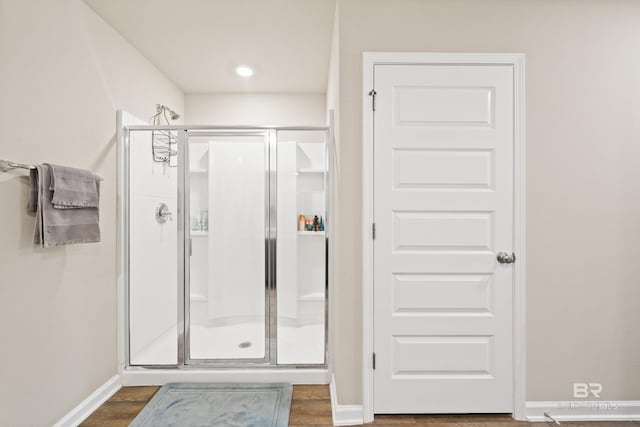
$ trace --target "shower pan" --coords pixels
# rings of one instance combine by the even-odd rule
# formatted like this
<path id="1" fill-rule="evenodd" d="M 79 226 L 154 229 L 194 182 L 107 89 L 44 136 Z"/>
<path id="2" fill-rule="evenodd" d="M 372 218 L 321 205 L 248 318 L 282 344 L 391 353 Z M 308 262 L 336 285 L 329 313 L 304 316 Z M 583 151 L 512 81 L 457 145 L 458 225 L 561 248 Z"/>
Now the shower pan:
<path id="1" fill-rule="evenodd" d="M 331 223 L 328 213 L 330 127 L 274 127 L 154 126 L 130 124 L 123 120 L 121 144 L 121 247 L 123 314 L 121 364 L 124 371 L 231 369 L 259 368 L 278 369 L 325 369 L 327 365 L 328 231 Z M 154 152 L 153 135 L 161 131 L 175 142 L 175 155 L 160 157 Z"/>

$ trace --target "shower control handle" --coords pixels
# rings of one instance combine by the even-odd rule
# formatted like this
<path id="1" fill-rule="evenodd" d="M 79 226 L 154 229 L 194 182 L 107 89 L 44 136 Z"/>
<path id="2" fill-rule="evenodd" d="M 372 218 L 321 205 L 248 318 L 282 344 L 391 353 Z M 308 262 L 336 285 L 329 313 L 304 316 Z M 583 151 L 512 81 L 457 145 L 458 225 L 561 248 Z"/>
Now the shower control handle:
<path id="1" fill-rule="evenodd" d="M 165 203 L 160 203 L 156 208 L 156 219 L 159 224 L 163 224 L 167 222 L 167 220 L 172 220 L 172 214 L 168 207 Z"/>

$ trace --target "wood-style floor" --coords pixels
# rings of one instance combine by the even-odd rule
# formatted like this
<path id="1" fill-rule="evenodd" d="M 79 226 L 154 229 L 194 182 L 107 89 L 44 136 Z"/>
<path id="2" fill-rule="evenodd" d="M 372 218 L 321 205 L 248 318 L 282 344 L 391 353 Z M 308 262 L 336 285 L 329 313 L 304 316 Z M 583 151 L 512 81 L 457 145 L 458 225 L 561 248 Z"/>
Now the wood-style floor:
<path id="1" fill-rule="evenodd" d="M 458 416 L 442 415 L 394 415 L 390 416 L 376 416 L 373 424 L 366 424 L 378 427 L 408 427 L 413 426 L 436 427 L 512 427 L 533 426 L 545 426 L 544 422 L 536 424 L 514 421 L 509 415 L 462 415 Z M 143 408 L 160 387 L 123 387 L 82 423 L 79 427 L 114 427 L 127 426 Z M 332 413 L 328 386 L 315 386 L 295 385 L 290 415 L 289 426 L 322 427 L 332 426 Z M 568 423 L 563 422 L 561 426 L 608 427 L 640 427 L 640 422 L 596 422 Z"/>

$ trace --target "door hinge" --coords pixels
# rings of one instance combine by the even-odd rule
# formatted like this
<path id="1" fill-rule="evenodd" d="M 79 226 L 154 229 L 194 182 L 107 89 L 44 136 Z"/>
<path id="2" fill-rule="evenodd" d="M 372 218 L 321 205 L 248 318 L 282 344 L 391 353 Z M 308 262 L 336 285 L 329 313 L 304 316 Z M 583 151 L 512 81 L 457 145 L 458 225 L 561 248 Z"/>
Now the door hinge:
<path id="1" fill-rule="evenodd" d="M 377 92 L 374 90 L 376 89 L 373 89 L 367 94 L 372 97 L 372 110 L 375 111 L 376 109 L 376 98 Z"/>
<path id="2" fill-rule="evenodd" d="M 376 356 L 375 352 L 373 353 L 372 354 L 372 365 L 374 371 L 376 368 Z"/>
<path id="3" fill-rule="evenodd" d="M 376 224 L 374 223 L 372 223 L 372 239 L 375 240 L 376 236 Z"/>

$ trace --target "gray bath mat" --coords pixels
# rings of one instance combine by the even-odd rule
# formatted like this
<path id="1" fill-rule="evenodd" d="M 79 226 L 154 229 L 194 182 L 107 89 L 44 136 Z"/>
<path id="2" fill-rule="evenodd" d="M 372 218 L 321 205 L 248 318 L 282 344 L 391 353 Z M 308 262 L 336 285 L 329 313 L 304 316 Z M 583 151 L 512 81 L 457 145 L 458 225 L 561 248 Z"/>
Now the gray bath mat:
<path id="1" fill-rule="evenodd" d="M 292 394 L 292 385 L 279 383 L 261 384 L 174 383 L 165 385 L 160 389 L 129 426 L 132 427 L 279 427 L 286 427 L 288 423 Z"/>

